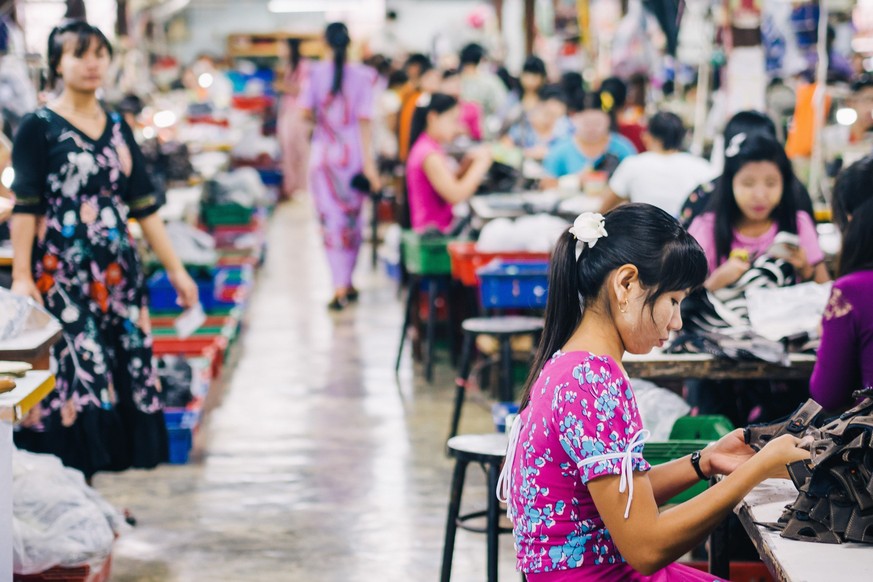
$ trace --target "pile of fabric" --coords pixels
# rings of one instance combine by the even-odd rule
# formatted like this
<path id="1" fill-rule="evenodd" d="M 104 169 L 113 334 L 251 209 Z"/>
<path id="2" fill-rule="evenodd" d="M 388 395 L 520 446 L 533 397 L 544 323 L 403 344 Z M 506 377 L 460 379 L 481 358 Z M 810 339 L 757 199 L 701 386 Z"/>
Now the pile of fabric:
<path id="1" fill-rule="evenodd" d="M 854 395 L 862 401 L 852 409 L 833 419 L 822 421 L 822 407 L 810 399 L 786 422 L 773 425 L 746 428 L 746 442 L 756 449 L 761 449 L 771 439 L 784 434 L 792 434 L 799 437 L 811 437 L 811 460 L 794 463 L 788 466 L 789 473 L 799 493 L 795 502 L 788 506 L 779 521 L 771 526 L 780 530 L 784 538 L 813 542 L 837 544 L 847 542 L 873 543 L 873 432 L 873 389 L 869 388 Z"/>

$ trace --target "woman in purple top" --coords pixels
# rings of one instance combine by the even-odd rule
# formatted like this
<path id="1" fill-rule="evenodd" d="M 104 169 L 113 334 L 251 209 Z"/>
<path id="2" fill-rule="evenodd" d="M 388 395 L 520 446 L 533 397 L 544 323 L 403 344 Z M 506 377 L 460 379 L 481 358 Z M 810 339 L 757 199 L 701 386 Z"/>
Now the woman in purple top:
<path id="1" fill-rule="evenodd" d="M 764 135 L 737 134 L 725 150 L 725 169 L 712 203 L 711 211 L 699 216 L 688 229 L 701 245 L 706 253 L 710 273 L 705 285 L 708 290 L 715 291 L 733 284 L 745 274 L 757 258 L 768 253 L 779 232 L 797 234 L 800 245 L 792 248 L 786 259 L 795 269 L 799 280 L 825 282 L 831 279 L 823 262 L 824 256 L 818 244 L 815 227 L 808 215 L 797 210 L 794 197 L 789 189 L 793 181 L 793 172 L 783 147 L 774 138 Z"/>
<path id="2" fill-rule="evenodd" d="M 823 316 L 821 345 L 810 385 L 811 396 L 828 410 L 844 409 L 852 405 L 852 391 L 873 386 L 873 302 L 869 299 L 873 293 L 873 190 L 869 187 L 873 181 L 873 156 L 868 156 L 845 170 L 838 179 L 834 193 L 834 216 L 843 234 L 843 247 L 839 267 L 840 276 L 834 283 L 831 298 Z"/>
<path id="3" fill-rule="evenodd" d="M 414 143 L 407 161 L 407 194 L 412 229 L 420 232 L 433 228 L 445 232 L 450 229 L 453 219 L 452 206 L 472 197 L 490 168 L 492 160 L 490 150 L 485 147 L 476 147 L 469 152 L 459 169 L 445 153 L 444 148 L 458 136 L 460 131 L 460 110 L 457 98 L 448 95 L 438 93 L 422 97 L 413 117 L 410 143 Z"/>
<path id="4" fill-rule="evenodd" d="M 306 90 L 301 95 L 300 107 L 314 124 L 309 164 L 309 183 L 321 224 L 336 295 L 328 307 L 339 311 L 358 295 L 352 284 L 352 276 L 362 240 L 361 210 L 365 195 L 351 187 L 352 178 L 361 173 L 367 177 L 373 190 L 379 189 L 379 178 L 372 151 L 371 122 L 373 116 L 376 73 L 368 67 L 345 63 L 350 39 L 346 25 L 332 22 L 326 29 L 326 40 L 333 53 L 333 60 L 312 65 Z"/>
<path id="5" fill-rule="evenodd" d="M 758 483 L 769 477 L 787 477 L 784 464 L 810 456 L 793 436 L 775 438 L 757 455 L 745 443 L 740 429 L 695 454 L 652 468 L 644 459 L 643 446 L 649 435 L 642 425 L 632 389 L 621 362 L 625 352 L 644 354 L 664 342 L 671 332 L 682 328 L 680 304 L 690 291 L 703 283 L 707 271 L 705 255 L 693 238 L 666 212 L 646 204 L 625 204 L 605 216 L 584 213 L 559 240 L 552 258 L 544 334 L 522 401 L 521 413 L 512 428 L 505 466 L 498 484 L 498 496 L 508 502 L 508 515 L 513 519 L 518 566 L 530 582 L 653 581 L 711 581 L 715 577 L 673 562 L 700 543 Z M 713 474 L 728 475 L 720 482 L 689 501 L 662 512 L 657 506 Z"/>

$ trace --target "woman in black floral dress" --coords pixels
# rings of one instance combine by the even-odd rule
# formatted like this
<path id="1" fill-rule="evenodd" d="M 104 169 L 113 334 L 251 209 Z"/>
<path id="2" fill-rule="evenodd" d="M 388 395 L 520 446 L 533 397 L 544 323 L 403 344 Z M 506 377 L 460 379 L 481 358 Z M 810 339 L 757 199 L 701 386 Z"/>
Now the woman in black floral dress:
<path id="1" fill-rule="evenodd" d="M 156 215 L 157 201 L 141 155 L 130 129 L 118 115 L 104 112 L 96 98 L 110 61 L 111 47 L 101 31 L 81 21 L 56 28 L 49 39 L 50 77 L 62 77 L 65 87 L 56 100 L 23 120 L 13 147 L 15 207 L 12 228 L 14 250 L 13 291 L 40 301 L 63 325 L 63 338 L 52 348 L 57 388 L 27 420 L 16 436 L 17 445 L 28 450 L 57 454 L 66 465 L 80 469 L 89 479 L 96 471 L 153 467 L 167 459 L 167 440 L 162 411 L 163 399 L 152 360 L 152 346 L 143 277 L 137 252 L 126 226 L 129 217 L 138 220 L 145 236 L 169 272 L 184 307 L 197 303 L 197 289 L 170 247 L 162 220 Z"/>

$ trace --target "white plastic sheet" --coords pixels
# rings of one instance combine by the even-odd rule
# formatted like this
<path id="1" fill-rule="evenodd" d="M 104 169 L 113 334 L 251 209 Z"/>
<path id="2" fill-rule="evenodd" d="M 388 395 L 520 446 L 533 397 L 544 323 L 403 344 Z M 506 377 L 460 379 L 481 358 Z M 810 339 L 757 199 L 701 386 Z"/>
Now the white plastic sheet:
<path id="1" fill-rule="evenodd" d="M 15 573 L 25 575 L 40 573 L 54 567 L 75 567 L 86 565 L 99 566 L 110 556 L 116 535 L 128 528 L 122 516 L 94 490 L 87 486 L 81 473 L 63 466 L 58 458 L 50 455 L 42 455 L 16 450 L 13 455 L 13 563 Z"/>

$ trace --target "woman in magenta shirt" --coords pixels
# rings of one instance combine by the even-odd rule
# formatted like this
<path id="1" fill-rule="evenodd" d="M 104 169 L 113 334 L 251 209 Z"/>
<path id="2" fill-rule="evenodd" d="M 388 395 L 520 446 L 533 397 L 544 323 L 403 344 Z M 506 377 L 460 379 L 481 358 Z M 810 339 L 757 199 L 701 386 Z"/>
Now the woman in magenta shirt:
<path id="1" fill-rule="evenodd" d="M 757 258 L 768 253 L 780 231 L 797 235 L 800 244 L 785 258 L 795 269 L 799 281 L 827 282 L 830 278 L 823 262 L 824 256 L 818 244 L 815 226 L 807 214 L 797 210 L 790 188 L 794 175 L 782 145 L 768 136 L 738 134 L 726 148 L 725 172 L 720 180 L 711 210 L 695 219 L 688 231 L 697 239 L 707 255 L 709 274 L 705 286 L 711 292 L 733 284 L 748 270 Z M 739 256 L 733 251 L 744 251 Z"/>
<path id="2" fill-rule="evenodd" d="M 459 170 L 445 152 L 445 146 L 454 140 L 459 134 L 460 109 L 456 98 L 438 93 L 423 96 L 413 118 L 412 127 L 412 147 L 407 162 L 407 194 L 412 229 L 421 232 L 433 228 L 445 232 L 449 230 L 453 221 L 452 206 L 472 197 L 490 168 L 492 160 L 490 150 L 481 146 L 469 151 Z"/>
<path id="3" fill-rule="evenodd" d="M 850 167 L 839 176 L 834 193 L 834 216 L 843 233 L 843 247 L 839 268 L 840 275 L 834 284 L 831 297 L 823 316 L 821 345 L 810 385 L 811 396 L 828 410 L 836 411 L 845 409 L 853 403 L 852 392 L 873 386 L 873 303 L 869 300 L 873 292 L 873 192 L 869 186 L 873 181 L 873 156 L 869 156 Z"/>

